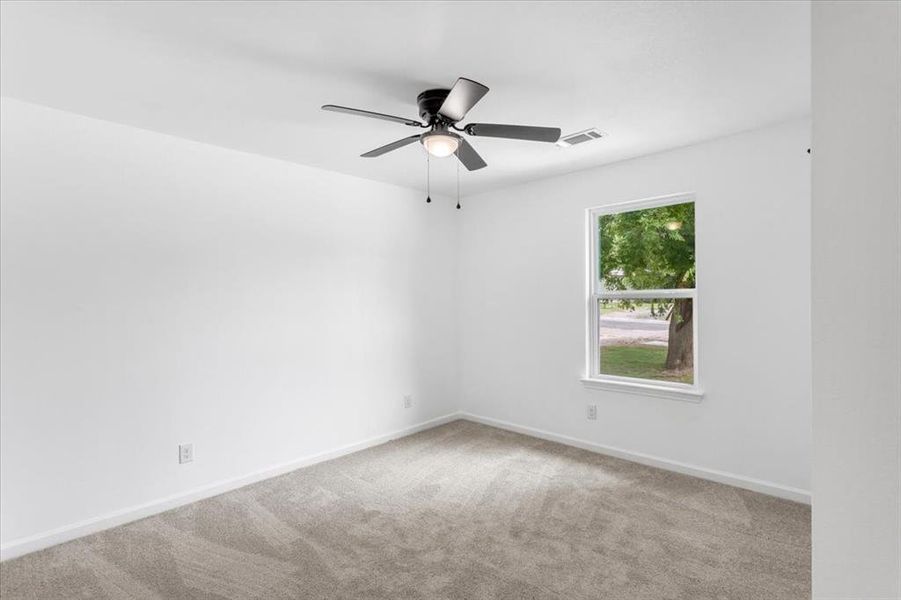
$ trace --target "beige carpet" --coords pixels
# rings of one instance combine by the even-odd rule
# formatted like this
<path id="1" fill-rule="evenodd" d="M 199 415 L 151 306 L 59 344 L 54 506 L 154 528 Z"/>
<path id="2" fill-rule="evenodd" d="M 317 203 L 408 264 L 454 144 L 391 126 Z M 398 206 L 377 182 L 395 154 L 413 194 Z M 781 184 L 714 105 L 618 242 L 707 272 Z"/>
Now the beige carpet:
<path id="1" fill-rule="evenodd" d="M 459 421 L 403 439 L 315 466 L 21 558 L 0 565 L 0 596 L 3 600 L 72 598 L 149 599 L 454 599 L 771 600 L 810 597 L 810 510 L 806 506 L 614 459 L 464 421 Z"/>

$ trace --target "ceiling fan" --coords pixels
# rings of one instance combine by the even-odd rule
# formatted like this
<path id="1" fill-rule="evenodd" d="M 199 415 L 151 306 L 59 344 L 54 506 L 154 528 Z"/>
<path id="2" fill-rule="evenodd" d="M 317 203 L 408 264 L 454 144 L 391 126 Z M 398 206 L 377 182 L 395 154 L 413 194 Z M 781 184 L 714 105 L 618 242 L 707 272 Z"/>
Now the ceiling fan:
<path id="1" fill-rule="evenodd" d="M 427 132 L 406 137 L 362 154 L 366 158 L 377 157 L 418 141 L 431 156 L 442 158 L 454 154 L 467 169 L 472 171 L 484 168 L 487 164 L 469 143 L 456 131 L 475 137 L 491 137 L 557 143 L 561 133 L 560 128 L 481 123 L 471 123 L 462 127 L 457 125 L 477 102 L 488 92 L 489 88 L 475 81 L 460 77 L 450 89 L 431 89 L 418 94 L 417 101 L 420 117 L 426 122 L 364 110 L 329 104 L 320 107 L 325 110 L 396 122 L 408 126 L 428 129 Z"/>

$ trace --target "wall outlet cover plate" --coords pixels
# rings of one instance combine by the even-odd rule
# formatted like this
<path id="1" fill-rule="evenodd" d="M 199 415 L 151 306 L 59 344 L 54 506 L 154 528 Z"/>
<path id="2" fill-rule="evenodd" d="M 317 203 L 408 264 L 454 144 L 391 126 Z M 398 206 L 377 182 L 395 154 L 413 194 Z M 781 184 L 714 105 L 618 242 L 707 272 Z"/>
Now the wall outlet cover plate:
<path id="1" fill-rule="evenodd" d="M 179 444 L 179 464 L 189 463 L 193 461 L 193 444 Z"/>

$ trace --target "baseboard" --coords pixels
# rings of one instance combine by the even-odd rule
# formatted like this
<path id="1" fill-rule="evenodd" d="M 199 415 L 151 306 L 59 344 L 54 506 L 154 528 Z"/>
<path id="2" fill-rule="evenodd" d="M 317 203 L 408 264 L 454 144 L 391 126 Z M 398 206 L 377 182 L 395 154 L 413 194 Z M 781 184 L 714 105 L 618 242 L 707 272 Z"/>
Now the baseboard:
<path id="1" fill-rule="evenodd" d="M 301 468 L 336 458 L 375 446 L 459 419 L 463 419 L 643 464 L 689 475 L 810 505 L 811 498 L 809 491 L 670 460 L 587 441 L 551 432 L 465 412 L 457 412 L 423 422 L 416 425 L 327 451 L 269 467 L 249 474 L 192 489 L 187 491 L 9 542 L 0 546 L 0 562 L 170 510 L 186 504 L 214 496 Z"/>
<path id="2" fill-rule="evenodd" d="M 757 492 L 805 504 L 811 504 L 810 491 L 693 465 L 632 451 L 621 449 L 500 420 L 463 412 L 458 417 L 467 420 L 566 445 L 647 465 Z"/>
<path id="3" fill-rule="evenodd" d="M 423 422 L 416 425 L 327 451 L 265 468 L 252 473 L 196 488 L 180 493 L 30 536 L 10 541 L 0 546 L 0 562 L 52 546 L 167 511 L 180 506 L 211 497 L 304 467 L 336 458 L 375 446 L 462 418 L 458 412 L 450 414 Z"/>

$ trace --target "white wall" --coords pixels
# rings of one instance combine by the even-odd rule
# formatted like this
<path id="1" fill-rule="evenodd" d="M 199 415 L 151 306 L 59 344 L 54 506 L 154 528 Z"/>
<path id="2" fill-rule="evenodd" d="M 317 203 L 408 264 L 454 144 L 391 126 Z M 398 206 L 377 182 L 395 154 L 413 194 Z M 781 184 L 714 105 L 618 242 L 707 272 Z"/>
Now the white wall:
<path id="1" fill-rule="evenodd" d="M 0 204 L 2 275 L 2 399 L 0 527 L 4 546 L 30 536 L 383 434 L 448 413 L 456 408 L 458 374 L 454 301 L 457 212 L 450 201 L 425 205 L 422 193 L 224 149 L 3 99 Z M 177 443 L 194 442 L 195 463 L 177 465 Z M 403 394 L 414 394 L 414 408 L 403 410 Z"/>
<path id="2" fill-rule="evenodd" d="M 901 173 L 901 10 L 897 2 L 814 2 L 812 11 L 813 53 L 813 126 L 812 295 L 814 452 L 813 463 L 813 596 L 819 600 L 845 598 L 901 598 Z"/>
<path id="3" fill-rule="evenodd" d="M 730 475 L 736 484 L 761 479 L 768 491 L 803 499 L 810 485 L 809 210 L 809 121 L 797 121 L 694 146 L 472 197 L 466 202 L 461 235 L 461 314 L 462 398 L 464 409 L 478 415 L 585 441 Z M 585 365 L 585 208 L 687 191 L 696 192 L 700 382 L 707 395 L 700 404 L 585 388 L 580 381 Z M 598 421 L 586 420 L 586 404 L 597 403 Z"/>

